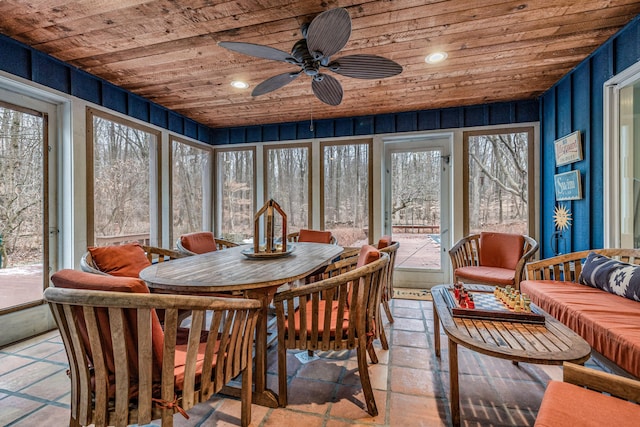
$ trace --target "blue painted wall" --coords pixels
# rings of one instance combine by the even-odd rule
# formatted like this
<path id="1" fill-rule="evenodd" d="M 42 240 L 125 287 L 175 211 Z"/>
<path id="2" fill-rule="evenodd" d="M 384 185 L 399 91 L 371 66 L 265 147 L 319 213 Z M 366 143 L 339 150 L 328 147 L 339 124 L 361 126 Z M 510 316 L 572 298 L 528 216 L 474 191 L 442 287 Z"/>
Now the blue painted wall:
<path id="1" fill-rule="evenodd" d="M 568 207 L 572 213 L 573 225 L 563 233 L 565 246 L 563 252 L 568 252 L 603 247 L 604 241 L 603 205 L 605 196 L 603 186 L 603 84 L 612 77 L 640 60 L 640 15 L 621 30 L 552 87 L 540 99 L 541 135 L 541 201 L 540 218 L 541 224 L 540 245 L 541 258 L 553 256 L 551 241 L 554 232 L 553 213 L 556 205 L 553 178 L 555 174 L 575 170 L 581 172 L 583 198 L 579 200 L 559 202 Z M 559 167 L 555 167 L 554 141 L 575 131 L 580 131 L 582 135 L 583 151 L 583 161 Z"/>
<path id="2" fill-rule="evenodd" d="M 211 142 L 211 129 L 190 119 L 87 73 L 5 36 L 0 33 L 0 69 L 9 73 L 99 105 L 182 135 L 207 143 Z"/>

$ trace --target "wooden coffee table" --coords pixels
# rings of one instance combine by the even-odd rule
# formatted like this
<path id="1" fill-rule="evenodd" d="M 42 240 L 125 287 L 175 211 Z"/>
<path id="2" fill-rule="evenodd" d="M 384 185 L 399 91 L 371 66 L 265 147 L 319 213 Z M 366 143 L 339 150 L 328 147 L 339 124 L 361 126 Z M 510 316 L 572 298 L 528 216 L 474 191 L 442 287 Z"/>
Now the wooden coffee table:
<path id="1" fill-rule="evenodd" d="M 519 362 L 554 365 L 560 365 L 566 361 L 582 364 L 590 357 L 591 348 L 587 342 L 574 332 L 552 317 L 535 306 L 533 308 L 547 319 L 544 324 L 525 323 L 516 321 L 500 321 L 481 319 L 454 317 L 443 293 L 449 291 L 451 285 L 439 285 L 431 290 L 434 309 L 434 345 L 437 357 L 440 357 L 440 322 L 448 338 L 452 425 L 460 426 L 460 410 L 458 364 L 458 344 L 477 352 L 491 356 Z M 472 291 L 492 291 L 494 287 L 482 285 L 465 285 Z"/>

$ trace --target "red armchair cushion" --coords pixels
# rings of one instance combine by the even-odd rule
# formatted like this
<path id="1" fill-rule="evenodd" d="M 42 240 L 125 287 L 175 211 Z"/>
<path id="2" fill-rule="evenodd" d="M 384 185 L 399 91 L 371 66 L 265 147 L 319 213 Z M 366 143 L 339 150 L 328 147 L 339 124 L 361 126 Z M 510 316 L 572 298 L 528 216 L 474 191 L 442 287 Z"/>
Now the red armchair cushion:
<path id="1" fill-rule="evenodd" d="M 148 259 L 143 248 L 137 243 L 129 243 L 124 245 L 97 247 L 89 247 L 88 250 L 93 261 L 99 270 L 113 276 L 129 277 L 138 278 L 141 270 L 151 265 L 151 263 Z"/>
<path id="2" fill-rule="evenodd" d="M 332 233 L 329 231 L 322 231 L 314 230 L 302 229 L 299 231 L 298 242 L 305 242 L 322 243 L 329 244 L 331 241 Z"/>
<path id="3" fill-rule="evenodd" d="M 197 232 L 193 233 L 185 234 L 180 237 L 181 244 L 184 248 L 188 250 L 197 254 L 201 254 L 218 250 L 217 249 L 215 239 L 212 233 L 208 232 Z"/>
<path id="4" fill-rule="evenodd" d="M 465 267 L 460 267 L 455 270 L 455 275 L 460 279 L 466 279 L 470 283 L 476 282 L 483 283 L 491 283 L 502 286 L 510 285 L 514 285 L 515 281 L 515 270 L 496 267 L 472 266 L 467 266 Z"/>
<path id="5" fill-rule="evenodd" d="M 595 426 L 607 426 L 626 427 L 637 426 L 640 418 L 640 405 L 593 391 L 568 383 L 556 381 L 551 381 L 547 387 L 535 423 L 535 427 Z"/>
<path id="6" fill-rule="evenodd" d="M 51 279 L 55 286 L 61 288 L 92 290 L 134 293 L 149 293 L 149 289 L 142 280 L 135 278 L 99 275 L 69 269 L 56 272 Z M 132 377 L 137 377 L 138 371 L 137 335 L 137 316 L 135 310 L 125 310 L 125 327 L 126 341 L 129 363 L 129 369 Z M 161 370 L 164 335 L 161 325 L 154 310 L 152 314 L 152 342 L 154 358 L 153 373 L 155 378 L 159 378 Z M 115 374 L 112 343 L 110 333 L 106 332 L 101 335 L 103 340 L 102 345 L 106 355 L 108 371 Z M 99 309 L 97 313 L 97 321 L 103 331 L 110 331 L 107 309 Z M 86 347 L 90 349 L 89 341 L 82 310 L 78 308 L 76 312 L 80 319 L 81 334 Z"/>
<path id="7" fill-rule="evenodd" d="M 388 235 L 384 235 L 386 236 L 382 236 L 378 242 L 377 249 L 382 249 L 387 247 L 391 245 L 392 243 L 392 237 Z"/>
<path id="8" fill-rule="evenodd" d="M 518 261 L 522 258 L 524 250 L 524 236 L 518 234 L 487 232 L 482 232 L 479 241 L 480 248 L 479 261 L 481 266 L 492 267 L 496 267 L 513 270 L 516 268 Z"/>
<path id="9" fill-rule="evenodd" d="M 361 267 L 377 260 L 380 258 L 380 253 L 377 249 L 370 245 L 364 245 L 361 249 L 359 255 L 357 263 L 357 267 Z"/>

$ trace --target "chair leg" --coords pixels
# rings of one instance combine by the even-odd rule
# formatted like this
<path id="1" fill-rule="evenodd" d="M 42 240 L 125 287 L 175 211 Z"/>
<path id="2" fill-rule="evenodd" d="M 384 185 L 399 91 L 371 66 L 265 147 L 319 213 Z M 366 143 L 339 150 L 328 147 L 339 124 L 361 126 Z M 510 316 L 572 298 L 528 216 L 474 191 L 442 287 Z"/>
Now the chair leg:
<path id="1" fill-rule="evenodd" d="M 389 350 L 389 346 L 384 328 L 382 325 L 383 324 L 380 324 L 379 333 L 381 343 L 383 350 Z"/>
<path id="2" fill-rule="evenodd" d="M 278 340 L 278 371 L 279 391 L 278 402 L 280 407 L 287 407 L 287 364 L 286 360 L 287 356 L 287 350 L 285 346 L 284 340 Z"/>
<path id="3" fill-rule="evenodd" d="M 369 339 L 367 343 L 367 351 L 371 360 L 372 365 L 373 364 L 377 364 L 379 361 L 373 345 L 373 339 Z"/>
<path id="4" fill-rule="evenodd" d="M 251 361 L 249 361 L 242 375 L 241 404 L 241 423 L 242 427 L 248 427 L 251 422 L 252 398 L 252 373 L 253 375 L 252 368 L 253 369 Z"/>
<path id="5" fill-rule="evenodd" d="M 389 322 L 390 323 L 394 323 L 394 321 L 393 317 L 391 313 L 390 307 L 388 301 L 389 300 L 384 300 L 382 303 L 387 318 Z"/>
<path id="6" fill-rule="evenodd" d="M 372 388 L 368 369 L 365 349 L 362 347 L 367 345 L 365 340 L 361 340 L 357 350 L 358 367 L 360 378 L 367 407 L 367 412 L 372 416 L 377 416 L 378 412 Z"/>

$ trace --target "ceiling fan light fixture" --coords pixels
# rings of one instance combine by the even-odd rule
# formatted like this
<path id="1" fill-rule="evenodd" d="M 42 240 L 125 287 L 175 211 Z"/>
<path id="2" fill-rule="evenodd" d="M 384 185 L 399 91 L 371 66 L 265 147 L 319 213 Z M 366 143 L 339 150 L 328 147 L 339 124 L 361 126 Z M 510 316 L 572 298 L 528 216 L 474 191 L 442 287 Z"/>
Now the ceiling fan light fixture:
<path id="1" fill-rule="evenodd" d="M 238 80 L 235 80 L 231 82 L 231 86 L 238 89 L 245 89 L 249 88 L 249 84 L 246 82 Z"/>
<path id="2" fill-rule="evenodd" d="M 426 56 L 425 61 L 426 63 L 431 64 L 436 64 L 441 62 L 445 60 L 448 56 L 449 55 L 445 52 L 435 52 Z"/>

